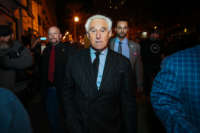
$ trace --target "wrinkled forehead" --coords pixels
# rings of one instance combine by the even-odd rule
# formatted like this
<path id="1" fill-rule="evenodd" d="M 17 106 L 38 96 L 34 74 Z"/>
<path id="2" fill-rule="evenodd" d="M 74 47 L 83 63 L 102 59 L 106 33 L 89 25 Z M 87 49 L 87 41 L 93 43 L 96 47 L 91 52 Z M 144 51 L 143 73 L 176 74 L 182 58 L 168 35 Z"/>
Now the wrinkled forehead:
<path id="1" fill-rule="evenodd" d="M 89 30 L 94 29 L 103 29 L 101 28 L 105 29 L 108 29 L 108 24 L 106 20 L 102 19 L 94 19 L 90 22 L 89 26 Z"/>
<path id="2" fill-rule="evenodd" d="M 56 33 L 60 33 L 60 30 L 56 27 L 51 27 L 50 29 L 49 27 L 48 34 Z"/>
<path id="3" fill-rule="evenodd" d="M 128 22 L 126 21 L 118 21 L 117 23 L 117 27 L 128 27 Z"/>

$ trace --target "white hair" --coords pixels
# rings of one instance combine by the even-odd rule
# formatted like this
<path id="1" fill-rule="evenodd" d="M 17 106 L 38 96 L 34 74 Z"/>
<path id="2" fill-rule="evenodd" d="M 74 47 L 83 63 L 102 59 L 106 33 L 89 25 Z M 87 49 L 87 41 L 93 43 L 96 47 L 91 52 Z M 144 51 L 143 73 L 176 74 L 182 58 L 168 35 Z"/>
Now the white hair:
<path id="1" fill-rule="evenodd" d="M 112 20 L 109 18 L 105 16 L 101 15 L 97 15 L 99 14 L 95 15 L 94 15 L 88 18 L 85 24 L 85 28 L 86 32 L 89 32 L 89 26 L 91 22 L 95 19 L 103 19 L 107 22 L 108 26 L 108 30 L 110 31 L 112 27 Z"/>

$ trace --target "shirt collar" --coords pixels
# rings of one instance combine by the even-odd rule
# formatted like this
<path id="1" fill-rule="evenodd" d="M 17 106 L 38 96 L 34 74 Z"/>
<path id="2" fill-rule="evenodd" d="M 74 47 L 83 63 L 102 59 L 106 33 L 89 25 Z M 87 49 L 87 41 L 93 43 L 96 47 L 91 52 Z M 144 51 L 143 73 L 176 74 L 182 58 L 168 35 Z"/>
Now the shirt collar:
<path id="1" fill-rule="evenodd" d="M 106 55 L 108 51 L 108 48 L 104 49 L 103 52 L 102 50 L 100 55 Z M 91 46 L 90 48 L 90 54 L 95 54 L 96 50 L 94 50 Z"/>
<path id="2" fill-rule="evenodd" d="M 126 44 L 128 43 L 128 39 L 126 37 L 121 41 L 121 43 Z M 117 44 L 118 43 L 120 42 L 120 41 L 118 37 L 116 37 Z"/>

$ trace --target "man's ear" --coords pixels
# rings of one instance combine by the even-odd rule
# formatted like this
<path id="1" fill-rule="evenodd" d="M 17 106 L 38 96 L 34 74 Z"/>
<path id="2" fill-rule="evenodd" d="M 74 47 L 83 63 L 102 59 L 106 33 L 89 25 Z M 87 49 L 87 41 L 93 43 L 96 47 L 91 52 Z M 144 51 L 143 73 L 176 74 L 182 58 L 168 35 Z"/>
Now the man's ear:
<path id="1" fill-rule="evenodd" d="M 88 40 L 90 37 L 90 36 L 88 32 L 86 33 Z"/>
<path id="2" fill-rule="evenodd" d="M 113 36 L 112 35 L 112 31 L 113 30 L 109 31 L 109 37 Z"/>
<path id="3" fill-rule="evenodd" d="M 59 38 L 62 38 L 62 34 L 59 34 Z"/>

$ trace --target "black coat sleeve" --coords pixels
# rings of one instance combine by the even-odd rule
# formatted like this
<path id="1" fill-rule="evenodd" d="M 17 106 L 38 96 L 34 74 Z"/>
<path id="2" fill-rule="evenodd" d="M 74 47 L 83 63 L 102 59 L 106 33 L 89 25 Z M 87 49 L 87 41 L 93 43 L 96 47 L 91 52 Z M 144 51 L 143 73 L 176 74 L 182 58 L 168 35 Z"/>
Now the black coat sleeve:
<path id="1" fill-rule="evenodd" d="M 136 107 L 136 98 L 135 94 L 136 90 L 133 80 L 133 74 L 130 63 L 124 63 L 126 64 L 126 68 L 125 66 L 124 70 L 121 75 L 121 97 L 120 99 L 121 103 L 122 117 L 123 133 L 136 133 L 137 122 Z"/>
<path id="2" fill-rule="evenodd" d="M 68 132 L 69 133 L 81 133 L 83 132 L 80 121 L 80 114 L 77 112 L 79 112 L 76 107 L 75 103 L 75 91 L 76 91 L 72 74 L 74 72 L 72 71 L 73 63 L 72 58 L 67 62 L 65 72 L 65 76 L 63 86 L 64 87 L 60 88 L 61 102 L 61 104 L 63 108 L 64 112 L 65 126 Z"/>
<path id="3" fill-rule="evenodd" d="M 7 68 L 20 69 L 24 69 L 32 65 L 32 56 L 30 51 L 25 47 L 17 41 L 15 41 L 12 47 L 8 49 L 8 51 L 5 55 L 1 56 L 1 58 L 2 64 L 1 62 L 2 67 Z"/>

